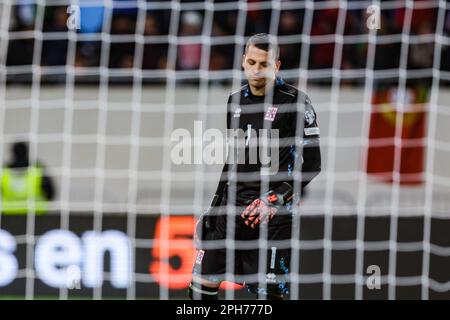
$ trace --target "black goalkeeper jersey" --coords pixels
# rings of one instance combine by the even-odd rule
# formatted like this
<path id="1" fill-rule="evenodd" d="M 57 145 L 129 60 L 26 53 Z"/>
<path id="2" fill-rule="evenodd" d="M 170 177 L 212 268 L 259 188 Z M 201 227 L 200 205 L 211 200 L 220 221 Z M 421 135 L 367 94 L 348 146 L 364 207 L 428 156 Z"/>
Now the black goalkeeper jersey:
<path id="1" fill-rule="evenodd" d="M 244 207 L 260 196 L 262 192 L 275 189 L 284 182 L 288 182 L 294 190 L 301 191 L 321 171 L 321 159 L 319 141 L 319 128 L 317 122 L 317 116 L 308 96 L 280 78 L 276 78 L 275 84 L 270 92 L 264 96 L 254 96 L 249 88 L 248 84 L 243 86 L 240 91 L 230 94 L 227 105 L 227 120 L 228 158 L 223 170 L 212 206 L 223 204 L 223 199 L 229 199 L 238 207 Z"/>

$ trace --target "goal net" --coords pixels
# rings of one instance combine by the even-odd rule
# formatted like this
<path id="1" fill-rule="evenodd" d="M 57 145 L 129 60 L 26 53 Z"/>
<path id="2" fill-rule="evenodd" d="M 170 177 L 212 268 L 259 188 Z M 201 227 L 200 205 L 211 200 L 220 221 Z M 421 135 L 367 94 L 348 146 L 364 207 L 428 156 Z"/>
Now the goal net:
<path id="1" fill-rule="evenodd" d="M 445 1 L 283 1 L 81 0 L 0 0 L 0 144 L 2 203 L 3 212 L 0 216 L 0 298 L 139 298 L 166 299 L 185 298 L 196 256 L 193 235 L 197 218 L 209 207 L 218 183 L 223 163 L 205 158 L 214 138 L 226 133 L 226 99 L 246 82 L 241 66 L 246 40 L 255 33 L 268 33 L 280 45 L 280 77 L 308 95 L 317 114 L 322 160 L 321 172 L 306 188 L 293 225 L 288 299 L 450 299 L 450 133 L 450 5 Z M 241 286 L 233 284 L 233 230 L 222 247 L 228 251 L 226 280 L 221 287 L 221 297 L 228 299 L 255 298 Z M 24 210 L 10 210 L 8 205 L 22 194 Z M 269 276 L 262 267 L 253 275 L 263 283 Z M 37 193 L 42 198 L 39 203 L 33 200 Z"/>

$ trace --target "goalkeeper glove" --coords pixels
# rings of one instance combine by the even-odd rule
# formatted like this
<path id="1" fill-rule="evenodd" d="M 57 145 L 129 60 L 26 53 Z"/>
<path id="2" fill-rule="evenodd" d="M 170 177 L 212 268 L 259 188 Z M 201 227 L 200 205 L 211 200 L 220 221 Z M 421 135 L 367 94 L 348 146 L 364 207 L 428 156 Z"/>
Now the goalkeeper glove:
<path id="1" fill-rule="evenodd" d="M 270 190 L 262 195 L 257 199 L 256 199 L 242 212 L 241 217 L 246 225 L 254 229 L 261 223 L 267 224 L 275 215 L 280 208 L 292 200 L 292 188 L 289 183 L 284 182 L 282 185 L 274 190 Z"/>

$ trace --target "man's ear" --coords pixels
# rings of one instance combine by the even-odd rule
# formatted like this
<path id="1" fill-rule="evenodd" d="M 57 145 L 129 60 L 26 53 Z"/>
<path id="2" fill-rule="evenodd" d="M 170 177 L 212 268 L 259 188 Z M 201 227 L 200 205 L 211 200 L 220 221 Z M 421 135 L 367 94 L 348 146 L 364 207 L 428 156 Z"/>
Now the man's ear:
<path id="1" fill-rule="evenodd" d="M 242 63 L 241 64 L 242 68 L 244 68 L 245 56 L 245 54 L 243 54 L 242 59 Z"/>
<path id="2" fill-rule="evenodd" d="M 278 72 L 281 66 L 281 61 L 279 60 L 277 60 L 275 64 L 275 72 Z"/>

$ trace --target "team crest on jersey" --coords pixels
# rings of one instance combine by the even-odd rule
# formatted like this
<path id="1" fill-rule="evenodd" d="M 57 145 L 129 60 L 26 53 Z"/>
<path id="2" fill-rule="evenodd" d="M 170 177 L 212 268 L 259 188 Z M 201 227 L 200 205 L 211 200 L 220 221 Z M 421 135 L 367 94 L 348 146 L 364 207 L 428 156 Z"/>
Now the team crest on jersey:
<path id="1" fill-rule="evenodd" d="M 309 125 L 313 124 L 315 120 L 315 116 L 313 111 L 311 110 L 306 110 L 305 113 L 305 119 L 308 125 Z"/>
<path id="2" fill-rule="evenodd" d="M 265 115 L 264 120 L 273 121 L 274 121 L 275 118 L 277 113 L 278 108 L 276 107 L 269 107 Z"/>
<path id="3" fill-rule="evenodd" d="M 196 264 L 201 264 L 202 261 L 204 256 L 205 251 L 203 250 L 199 250 L 197 254 L 196 260 Z"/>

